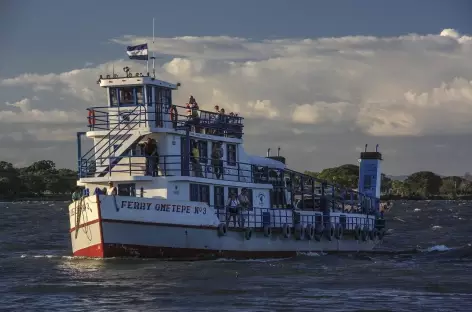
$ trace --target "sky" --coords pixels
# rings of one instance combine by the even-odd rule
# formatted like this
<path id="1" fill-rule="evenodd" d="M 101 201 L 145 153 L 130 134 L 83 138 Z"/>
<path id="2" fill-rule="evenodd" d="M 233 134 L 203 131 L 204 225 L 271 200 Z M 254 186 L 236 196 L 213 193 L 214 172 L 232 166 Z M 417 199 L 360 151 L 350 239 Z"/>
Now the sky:
<path id="1" fill-rule="evenodd" d="M 132 71 L 144 71 L 145 62 L 127 60 L 126 46 L 147 42 L 157 56 L 156 71 L 158 78 L 171 82 L 181 82 L 182 86 L 174 95 L 174 104 L 183 105 L 192 93 L 202 108 L 211 110 L 216 104 L 245 117 L 245 150 L 252 154 L 265 155 L 267 148 L 280 148 L 292 169 L 316 171 L 348 163 L 355 164 L 366 143 L 372 151 L 377 143 L 384 159 L 382 167 L 386 174 L 401 175 L 426 170 L 445 175 L 461 175 L 472 170 L 472 22 L 470 18 L 472 2 L 427 0 L 407 1 L 375 1 L 252 0 L 224 1 L 218 0 L 144 1 L 57 1 L 7 0 L 0 2 L 0 158 L 21 167 L 42 159 L 51 159 L 60 167 L 75 168 L 77 162 L 75 132 L 86 130 L 87 119 L 86 108 L 105 105 L 105 91 L 95 83 L 99 75 L 111 72 L 112 68 L 130 67 Z M 155 17 L 155 41 L 152 45 L 152 21 Z"/>

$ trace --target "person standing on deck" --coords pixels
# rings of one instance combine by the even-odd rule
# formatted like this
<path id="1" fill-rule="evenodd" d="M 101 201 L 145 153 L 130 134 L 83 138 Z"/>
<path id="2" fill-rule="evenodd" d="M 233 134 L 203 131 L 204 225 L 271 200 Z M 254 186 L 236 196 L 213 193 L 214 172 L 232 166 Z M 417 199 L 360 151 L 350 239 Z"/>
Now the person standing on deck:
<path id="1" fill-rule="evenodd" d="M 117 188 L 114 186 L 113 182 L 110 181 L 108 184 L 109 188 L 108 187 L 107 195 L 109 195 L 116 196 L 117 194 Z"/>
<path id="2" fill-rule="evenodd" d="M 236 222 L 238 222 L 239 227 L 242 227 L 241 220 L 240 203 L 235 193 L 231 192 L 230 196 L 226 204 L 227 209 L 226 214 L 226 224 L 228 228 L 230 221 L 231 217 L 233 217 L 233 223 L 235 228 L 236 226 Z"/>
<path id="3" fill-rule="evenodd" d="M 146 159 L 146 175 L 148 175 L 155 176 L 158 159 L 157 146 L 156 142 L 153 138 L 149 137 L 148 138 L 144 145 L 144 152 Z"/>
<path id="4" fill-rule="evenodd" d="M 242 227 L 244 227 L 245 223 L 245 219 L 244 215 L 247 210 L 249 209 L 250 205 L 250 203 L 247 195 L 248 193 L 246 188 L 242 188 L 241 193 L 238 197 L 238 200 L 240 204 L 240 218 Z"/>
<path id="5" fill-rule="evenodd" d="M 213 167 L 214 173 L 219 180 L 223 175 L 223 165 L 222 167 L 223 161 L 222 159 L 223 155 L 223 151 L 221 147 L 219 142 L 214 142 L 213 145 L 211 156 L 211 162 Z"/>
<path id="6" fill-rule="evenodd" d="M 200 163 L 200 155 L 198 147 L 198 143 L 194 141 L 193 143 L 192 141 L 191 158 L 192 168 L 196 177 L 203 177 L 203 176 Z"/>

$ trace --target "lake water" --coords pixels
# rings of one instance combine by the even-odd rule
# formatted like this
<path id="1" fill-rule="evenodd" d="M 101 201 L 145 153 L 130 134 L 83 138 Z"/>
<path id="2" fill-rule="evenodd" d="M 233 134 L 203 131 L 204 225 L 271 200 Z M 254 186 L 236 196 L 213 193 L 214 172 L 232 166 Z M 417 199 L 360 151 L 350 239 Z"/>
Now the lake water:
<path id="1" fill-rule="evenodd" d="M 0 311 L 307 311 L 469 311 L 472 304 L 472 202 L 397 202 L 388 217 L 389 233 L 378 252 L 364 254 L 330 255 L 313 253 L 283 260 L 236 261 L 225 259 L 198 262 L 127 259 L 90 260 L 72 258 L 68 230 L 67 203 L 54 202 L 0 203 Z"/>

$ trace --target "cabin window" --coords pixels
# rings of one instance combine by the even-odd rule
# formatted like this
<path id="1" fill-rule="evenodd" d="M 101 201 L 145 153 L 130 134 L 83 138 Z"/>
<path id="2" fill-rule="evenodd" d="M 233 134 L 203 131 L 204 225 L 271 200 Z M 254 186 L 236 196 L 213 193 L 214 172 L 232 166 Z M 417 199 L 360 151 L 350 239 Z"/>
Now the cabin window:
<path id="1" fill-rule="evenodd" d="M 253 191 L 254 190 L 246 188 L 248 189 L 246 189 L 246 193 L 247 199 L 248 197 L 249 205 L 248 210 L 253 210 Z"/>
<path id="2" fill-rule="evenodd" d="M 143 87 L 135 87 L 134 90 L 136 94 L 136 103 L 139 104 L 144 104 L 144 92 Z"/>
<path id="3" fill-rule="evenodd" d="M 204 202 L 205 203 L 210 204 L 209 197 L 209 185 L 197 184 L 190 184 L 190 201 L 200 202 Z"/>
<path id="4" fill-rule="evenodd" d="M 199 141 L 198 144 L 199 153 L 200 157 L 200 163 L 202 163 L 207 164 L 208 160 L 208 142 L 206 141 Z"/>
<path id="5" fill-rule="evenodd" d="M 236 166 L 236 145 L 234 144 L 227 144 L 227 165 L 230 166 Z"/>
<path id="6" fill-rule="evenodd" d="M 117 189 L 118 195 L 121 196 L 136 196 L 136 190 L 135 185 L 134 183 L 130 183 L 128 184 L 118 184 Z"/>
<path id="7" fill-rule="evenodd" d="M 270 191 L 271 203 L 273 208 L 284 208 L 285 206 L 285 189 L 282 187 L 275 187 L 271 190 Z"/>
<path id="8" fill-rule="evenodd" d="M 118 98 L 117 93 L 118 95 L 118 90 L 115 88 L 111 88 L 109 89 L 110 99 L 110 106 L 118 106 Z"/>
<path id="9" fill-rule="evenodd" d="M 134 97 L 134 89 L 131 87 L 125 87 L 119 89 L 119 95 L 120 105 L 131 105 L 135 104 Z"/>
<path id="10" fill-rule="evenodd" d="M 153 87 L 151 86 L 146 86 L 146 90 L 147 94 L 146 93 L 148 107 L 149 106 L 153 104 L 152 98 L 152 95 Z"/>
<path id="11" fill-rule="evenodd" d="M 223 186 L 214 186 L 214 205 L 215 209 L 224 209 L 225 207 L 224 188 Z"/>

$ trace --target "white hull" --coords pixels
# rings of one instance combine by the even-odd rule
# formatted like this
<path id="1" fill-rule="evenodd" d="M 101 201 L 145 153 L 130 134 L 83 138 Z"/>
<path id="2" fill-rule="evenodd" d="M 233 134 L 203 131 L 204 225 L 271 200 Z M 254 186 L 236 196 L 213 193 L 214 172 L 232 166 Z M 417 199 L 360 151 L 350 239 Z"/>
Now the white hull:
<path id="1" fill-rule="evenodd" d="M 222 236 L 218 234 L 218 226 L 221 222 L 212 208 L 200 203 L 178 202 L 158 199 L 100 195 L 85 198 L 79 221 L 76 217 L 77 203 L 70 204 L 70 216 L 72 248 L 75 256 L 97 257 L 101 258 L 126 256 L 180 258 L 222 257 L 237 258 L 260 258 L 287 257 L 306 252 L 347 252 L 372 250 L 379 241 L 378 239 L 364 241 L 355 239 L 352 231 L 356 225 L 348 218 L 359 220 L 359 215 L 347 214 L 348 223 L 342 239 L 322 237 L 320 241 L 305 236 L 297 241 L 293 233 L 288 238 L 283 235 L 280 225 L 277 225 L 275 219 L 271 221 L 272 233 L 268 238 L 260 227 L 253 227 L 252 237 L 248 240 L 243 229 L 229 227 L 226 235 Z M 365 221 L 370 222 L 372 217 L 361 215 Z M 336 217 L 332 212 L 331 217 L 335 221 Z"/>

